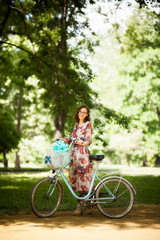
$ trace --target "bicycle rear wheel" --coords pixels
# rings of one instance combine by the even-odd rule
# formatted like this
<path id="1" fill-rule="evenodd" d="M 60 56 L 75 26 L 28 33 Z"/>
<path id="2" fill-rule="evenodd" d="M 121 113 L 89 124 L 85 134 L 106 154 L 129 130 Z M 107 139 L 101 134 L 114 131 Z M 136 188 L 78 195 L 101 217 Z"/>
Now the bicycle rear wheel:
<path id="1" fill-rule="evenodd" d="M 56 183 L 54 179 L 47 177 L 48 178 L 41 179 L 35 186 L 31 194 L 31 206 L 34 213 L 39 217 L 50 217 L 55 213 L 59 206 L 62 200 L 62 198 L 63 192 L 62 187 L 59 181 Z"/>
<path id="2" fill-rule="evenodd" d="M 123 179 L 119 178 L 111 178 L 113 179 L 103 180 L 105 181 L 98 186 L 96 193 L 96 198 L 103 198 L 102 200 L 97 200 L 97 207 L 100 212 L 104 215 L 110 218 L 120 218 L 128 214 L 131 209 L 132 209 L 134 201 L 134 197 L 133 192 L 131 188 Z M 108 193 L 105 187 L 107 187 L 114 196 L 116 198 L 112 199 L 108 199 L 112 196 Z M 104 198 L 109 198 L 107 199 L 103 200 L 105 199 Z"/>

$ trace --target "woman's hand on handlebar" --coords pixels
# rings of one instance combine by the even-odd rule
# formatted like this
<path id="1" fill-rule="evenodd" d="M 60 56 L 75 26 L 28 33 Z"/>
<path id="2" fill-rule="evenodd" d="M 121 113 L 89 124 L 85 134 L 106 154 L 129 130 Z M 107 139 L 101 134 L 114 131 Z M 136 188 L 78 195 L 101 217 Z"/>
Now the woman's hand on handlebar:
<path id="1" fill-rule="evenodd" d="M 68 143 L 68 142 L 66 138 L 60 138 L 60 141 L 61 139 L 64 143 Z"/>
<path id="2" fill-rule="evenodd" d="M 59 140 L 61 140 L 65 143 L 69 143 L 68 142 L 66 138 L 58 138 L 52 141 L 55 142 Z"/>
<path id="3" fill-rule="evenodd" d="M 76 142 L 76 144 L 81 145 L 85 147 L 89 145 L 88 141 L 84 141 L 80 140 Z"/>

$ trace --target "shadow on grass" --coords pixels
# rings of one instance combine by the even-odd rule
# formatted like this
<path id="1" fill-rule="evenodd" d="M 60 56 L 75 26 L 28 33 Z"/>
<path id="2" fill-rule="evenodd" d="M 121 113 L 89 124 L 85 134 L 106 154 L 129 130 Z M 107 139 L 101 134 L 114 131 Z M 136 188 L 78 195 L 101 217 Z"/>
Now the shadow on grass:
<path id="1" fill-rule="evenodd" d="M 8 226 L 12 225 L 17 226 L 22 226 L 26 224 L 30 224 L 30 226 L 37 227 L 49 228 L 54 229 L 54 228 L 63 229 L 70 227 L 87 228 L 92 228 L 101 227 L 102 230 L 107 228 L 113 227 L 117 229 L 124 230 L 133 230 L 139 228 L 145 228 L 160 229 L 160 205 L 146 205 L 144 206 L 135 206 L 128 215 L 120 219 L 111 219 L 104 216 L 95 208 L 92 215 L 88 215 L 85 212 L 83 216 L 72 216 L 72 211 L 57 211 L 52 217 L 48 218 L 39 218 L 32 214 L 24 214 L 20 213 L 15 215 L 9 215 L 11 216 L 6 215 L 0 216 L 0 224 L 4 226 Z"/>

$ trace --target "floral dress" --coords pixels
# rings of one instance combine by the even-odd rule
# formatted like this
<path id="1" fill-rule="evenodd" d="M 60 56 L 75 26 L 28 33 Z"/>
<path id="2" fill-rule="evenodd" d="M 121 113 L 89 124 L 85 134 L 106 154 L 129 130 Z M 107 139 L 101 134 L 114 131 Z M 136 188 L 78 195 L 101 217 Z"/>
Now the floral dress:
<path id="1" fill-rule="evenodd" d="M 73 144 L 73 146 L 71 152 L 71 159 L 70 163 L 69 178 L 70 184 L 73 190 L 76 191 L 88 191 L 92 180 L 93 170 L 93 166 L 89 158 L 90 153 L 88 148 L 84 146 L 76 144 Z M 77 122 L 75 125 L 72 134 L 72 138 L 76 138 L 76 141 L 82 140 L 83 141 L 88 141 L 90 145 L 91 141 L 92 135 L 92 128 L 91 123 L 88 121 L 86 122 L 80 126 L 79 127 Z"/>

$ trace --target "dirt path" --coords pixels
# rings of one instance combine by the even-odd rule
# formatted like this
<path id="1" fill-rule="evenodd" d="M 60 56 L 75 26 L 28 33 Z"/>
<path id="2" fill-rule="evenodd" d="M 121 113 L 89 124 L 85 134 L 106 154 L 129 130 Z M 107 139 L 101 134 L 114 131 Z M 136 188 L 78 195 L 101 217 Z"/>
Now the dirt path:
<path id="1" fill-rule="evenodd" d="M 110 219 L 105 217 L 95 208 L 93 215 L 89 215 L 85 214 L 81 216 L 76 217 L 72 216 L 72 212 L 64 212 L 58 211 L 53 217 L 46 219 L 41 219 L 32 214 L 19 214 L 11 216 L 0 216 L 0 236 L 1 240 L 42 240 L 46 239 L 61 240 L 69 240 L 73 239 L 78 240 L 101 240 L 99 239 L 108 240 L 160 240 L 160 205 L 149 205 L 145 206 L 135 206 L 128 216 L 120 219 Z"/>

